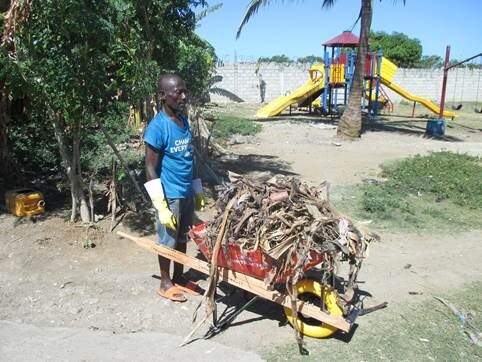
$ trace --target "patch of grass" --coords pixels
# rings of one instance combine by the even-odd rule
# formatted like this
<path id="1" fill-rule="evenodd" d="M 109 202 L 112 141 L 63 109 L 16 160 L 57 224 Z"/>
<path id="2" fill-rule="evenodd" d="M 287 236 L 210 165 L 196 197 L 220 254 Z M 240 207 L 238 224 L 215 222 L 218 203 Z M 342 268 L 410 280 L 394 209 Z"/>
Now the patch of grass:
<path id="1" fill-rule="evenodd" d="M 362 210 L 371 216 L 373 216 L 378 219 L 388 219 L 393 217 L 395 212 L 399 212 L 409 214 L 413 214 L 414 212 L 410 204 L 406 201 L 404 196 L 397 189 L 389 187 L 385 187 L 385 185 L 361 185 L 360 189 L 362 193 L 361 204 Z"/>
<path id="2" fill-rule="evenodd" d="M 422 231 L 437 231 L 471 229 L 482 227 L 482 220 L 480 216 L 482 208 L 482 164 L 477 157 L 447 152 L 437 152 L 426 156 L 417 156 L 383 166 L 382 176 L 387 180 L 377 183 L 364 184 L 354 187 L 338 187 L 332 194 L 332 202 L 342 212 L 357 219 L 371 219 L 378 229 Z"/>
<path id="3" fill-rule="evenodd" d="M 423 232 L 458 231 L 478 228 L 482 227 L 482 221 L 480 217 L 480 210 L 459 207 L 450 201 L 443 201 L 437 202 L 434 197 L 429 195 L 415 196 L 409 196 L 405 199 L 395 197 L 391 198 L 386 195 L 379 195 L 374 191 L 374 201 L 369 204 L 373 206 L 380 205 L 376 212 L 369 213 L 361 208 L 361 200 L 368 195 L 363 192 L 361 187 L 344 187 L 331 195 L 331 200 L 336 208 L 345 214 L 355 219 L 364 220 L 369 219 L 373 221 L 370 228 L 377 229 L 412 231 Z M 400 208 L 390 208 L 398 203 L 402 204 Z"/>
<path id="4" fill-rule="evenodd" d="M 350 191 L 335 204 L 357 218 L 374 219 L 380 227 L 388 227 L 426 229 L 472 227 L 482 226 L 480 215 L 482 208 L 482 164 L 480 158 L 445 151 L 432 153 L 426 156 L 420 155 L 382 166 L 382 175 L 386 181 L 378 183 L 364 184 Z"/>
<path id="5" fill-rule="evenodd" d="M 261 125 L 249 119 L 228 115 L 220 115 L 214 125 L 213 130 L 213 134 L 216 139 L 221 140 L 225 140 L 233 135 L 237 134 L 245 136 L 252 135 L 261 132 Z"/>
<path id="6" fill-rule="evenodd" d="M 482 209 L 482 164 L 479 158 L 463 154 L 444 151 L 431 153 L 427 156 L 417 156 L 389 165 L 382 166 L 382 176 L 388 178 L 388 182 L 381 185 L 381 189 L 387 190 L 393 188 L 399 195 L 419 195 L 425 193 L 434 195 L 437 201 L 448 200 L 458 205 L 465 207 Z"/>
<path id="7" fill-rule="evenodd" d="M 335 338 L 320 340 L 305 338 L 310 355 L 305 357 L 300 357 L 295 341 L 291 344 L 279 346 L 273 346 L 262 355 L 265 359 L 275 361 L 291 361 L 295 360 L 312 361 L 328 360 L 341 361 L 371 361 L 378 360 L 401 361 L 480 361 L 482 357 L 482 348 L 471 343 L 464 331 L 469 330 L 477 335 L 475 330 L 468 326 L 463 327 L 459 319 L 444 305 L 438 301 L 431 298 L 419 304 L 411 303 L 388 308 L 358 319 L 360 325 L 349 343 L 345 343 Z M 448 295 L 439 295 L 465 314 L 470 314 L 472 318 L 470 322 L 478 331 L 482 331 L 482 307 L 480 303 L 482 283 L 478 282 Z"/>

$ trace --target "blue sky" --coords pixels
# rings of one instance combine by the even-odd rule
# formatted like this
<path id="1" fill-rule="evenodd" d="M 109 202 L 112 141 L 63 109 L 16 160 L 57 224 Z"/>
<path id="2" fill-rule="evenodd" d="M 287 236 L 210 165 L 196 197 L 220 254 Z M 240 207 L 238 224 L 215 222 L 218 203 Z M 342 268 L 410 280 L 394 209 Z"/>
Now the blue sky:
<path id="1" fill-rule="evenodd" d="M 269 7 L 261 8 L 244 28 L 240 38 L 235 40 L 236 31 L 250 0 L 209 0 L 210 6 L 223 1 L 223 7 L 202 20 L 197 30 L 198 34 L 213 45 L 219 58 L 226 62 L 232 62 L 236 53 L 237 60 L 246 61 L 254 61 L 261 56 L 286 55 L 293 58 L 311 55 L 321 55 L 322 51 L 321 43 L 351 28 L 359 12 L 360 0 L 339 0 L 335 6 L 327 10 L 321 8 L 321 0 L 274 1 Z M 372 25 L 372 31 L 400 32 L 421 41 L 424 55 L 438 55 L 444 57 L 446 45 L 451 45 L 451 58 L 462 60 L 482 51 L 482 0 L 407 0 L 405 6 L 402 1 L 385 0 L 381 2 L 374 0 L 374 11 Z M 359 26 L 352 31 L 359 35 Z"/>

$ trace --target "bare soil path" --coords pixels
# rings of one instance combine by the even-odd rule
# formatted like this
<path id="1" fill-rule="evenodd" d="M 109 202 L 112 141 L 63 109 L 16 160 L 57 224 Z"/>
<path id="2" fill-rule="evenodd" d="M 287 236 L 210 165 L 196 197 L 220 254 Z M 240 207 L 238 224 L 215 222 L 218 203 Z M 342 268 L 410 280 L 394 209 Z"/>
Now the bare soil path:
<path id="1" fill-rule="evenodd" d="M 192 313 L 201 297 L 190 297 L 185 304 L 175 304 L 156 296 L 158 266 L 155 256 L 114 235 L 93 230 L 87 234 L 83 228 L 65 222 L 61 215 L 48 214 L 34 222 L 2 214 L 0 220 L 0 354 L 10 360 L 166 360 L 254 360 L 271 348 L 293 342 L 292 328 L 278 325 L 283 319 L 282 312 L 278 307 L 266 302 L 258 302 L 240 315 L 234 324 L 222 334 L 209 341 L 196 342 L 181 351 L 176 346 L 190 330 Z M 267 177 L 276 173 L 292 174 L 308 182 L 327 180 L 335 186 L 351 184 L 376 176 L 381 162 L 419 153 L 443 149 L 482 155 L 482 137 L 480 132 L 467 131 L 462 128 L 449 129 L 450 141 L 436 141 L 422 138 L 416 125 L 414 133 L 375 126 L 357 142 L 344 142 L 333 138 L 335 131 L 330 124 L 312 122 L 305 117 L 296 121 L 287 118 L 264 123 L 262 133 L 230 147 L 231 153 L 221 161 L 226 168 L 258 177 Z M 385 316 L 404 304 L 413 303 L 474 281 L 481 281 L 482 230 L 469 230 L 461 233 L 422 234 L 382 232 L 382 243 L 374 245 L 361 273 L 362 287 L 373 295 L 369 304 L 388 301 L 390 308 L 359 319 L 359 326 L 353 338 L 365 335 Z M 246 295 L 224 285 L 220 290 L 220 312 L 243 301 Z M 85 249 L 81 246 L 87 238 L 97 245 L 92 249 Z M 125 221 L 121 228 L 139 234 L 139 228 L 128 229 L 133 224 Z M 343 343 L 335 341 L 315 341 L 310 343 Z M 194 246 L 190 245 L 188 252 L 195 254 Z M 200 218 L 210 218 L 208 211 Z"/>
<path id="2" fill-rule="evenodd" d="M 379 171 L 380 164 L 389 160 L 398 159 L 417 154 L 425 154 L 431 151 L 447 150 L 474 155 L 482 155 L 482 132 L 473 133 L 465 132 L 459 129 L 455 132 L 456 136 L 450 136 L 449 141 L 422 138 L 425 123 L 417 122 L 413 127 L 418 131 L 406 132 L 406 128 L 397 128 L 393 131 L 384 131 L 382 125 L 373 125 L 374 131 L 367 131 L 359 141 L 341 141 L 335 137 L 336 127 L 331 123 L 316 122 L 314 118 L 284 117 L 275 121 L 262 122 L 263 128 L 261 133 L 248 139 L 249 143 L 235 144 L 231 149 L 236 155 L 233 164 L 242 170 L 253 173 L 265 172 L 294 174 L 308 182 L 318 183 L 324 180 L 336 185 L 360 183 L 363 178 L 375 176 Z M 449 129 L 446 135 L 451 135 Z"/>

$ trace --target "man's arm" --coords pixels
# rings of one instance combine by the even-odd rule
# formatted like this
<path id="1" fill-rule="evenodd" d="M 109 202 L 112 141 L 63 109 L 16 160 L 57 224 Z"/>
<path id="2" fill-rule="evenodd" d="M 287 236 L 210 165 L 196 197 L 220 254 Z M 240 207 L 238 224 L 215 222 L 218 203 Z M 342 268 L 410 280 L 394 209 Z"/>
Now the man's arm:
<path id="1" fill-rule="evenodd" d="M 156 179 L 160 178 L 159 166 L 160 158 L 161 160 L 161 155 L 160 151 L 152 147 L 146 143 L 145 146 L 145 160 L 146 180 L 147 182 Z"/>
<path id="2" fill-rule="evenodd" d="M 176 229 L 176 220 L 169 208 L 166 200 L 160 178 L 159 165 L 161 158 L 161 152 L 146 143 L 145 163 L 146 173 L 146 180 L 145 187 L 158 213 L 158 216 L 160 223 L 174 230 Z"/>

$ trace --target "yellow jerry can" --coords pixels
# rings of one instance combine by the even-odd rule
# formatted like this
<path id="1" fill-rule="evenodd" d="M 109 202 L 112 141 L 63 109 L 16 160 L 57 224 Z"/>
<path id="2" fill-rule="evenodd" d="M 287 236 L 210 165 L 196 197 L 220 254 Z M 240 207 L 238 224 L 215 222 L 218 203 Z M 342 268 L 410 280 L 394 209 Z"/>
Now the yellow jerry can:
<path id="1" fill-rule="evenodd" d="M 45 209 L 45 203 L 44 198 L 42 193 L 31 189 L 25 188 L 23 189 L 18 189 L 7 191 L 5 195 L 5 200 L 7 209 L 14 215 L 19 217 L 36 215 L 44 213 Z"/>

